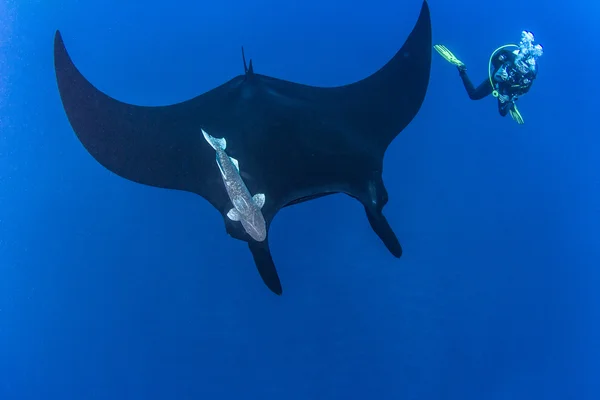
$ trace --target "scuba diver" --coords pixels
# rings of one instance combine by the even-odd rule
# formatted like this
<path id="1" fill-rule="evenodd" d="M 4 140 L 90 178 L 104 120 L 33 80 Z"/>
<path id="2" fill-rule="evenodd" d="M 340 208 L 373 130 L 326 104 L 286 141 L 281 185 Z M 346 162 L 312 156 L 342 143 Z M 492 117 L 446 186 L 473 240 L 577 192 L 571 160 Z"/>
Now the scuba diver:
<path id="1" fill-rule="evenodd" d="M 490 57 L 488 65 L 488 78 L 476 88 L 467 75 L 465 64 L 457 58 L 444 45 L 435 45 L 434 49 L 446 60 L 457 67 L 467 93 L 472 100 L 480 100 L 491 94 L 498 99 L 498 111 L 503 117 L 510 113 L 511 117 L 519 124 L 525 123 L 516 105 L 518 98 L 529 91 L 537 75 L 537 60 L 543 53 L 542 47 L 538 44 L 534 45 L 534 35 L 530 32 L 522 31 L 520 45 L 508 44 L 500 47 L 494 51 Z M 513 52 L 508 48 L 516 48 Z"/>

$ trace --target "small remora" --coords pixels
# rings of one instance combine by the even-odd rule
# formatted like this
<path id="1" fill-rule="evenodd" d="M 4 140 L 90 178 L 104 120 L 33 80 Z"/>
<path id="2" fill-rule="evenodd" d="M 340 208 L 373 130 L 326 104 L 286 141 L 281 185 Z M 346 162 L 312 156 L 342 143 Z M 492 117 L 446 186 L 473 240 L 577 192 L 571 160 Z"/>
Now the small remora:
<path id="1" fill-rule="evenodd" d="M 262 192 L 252 196 L 246 186 L 240 174 L 239 162 L 234 158 L 227 155 L 225 151 L 227 143 L 225 138 L 214 138 L 202 129 L 202 133 L 205 139 L 216 152 L 216 161 L 222 176 L 223 182 L 230 200 L 234 207 L 228 211 L 227 216 L 231 221 L 240 221 L 244 229 L 254 240 L 261 242 L 265 240 L 267 235 L 266 223 L 261 210 L 265 202 L 265 196 Z"/>

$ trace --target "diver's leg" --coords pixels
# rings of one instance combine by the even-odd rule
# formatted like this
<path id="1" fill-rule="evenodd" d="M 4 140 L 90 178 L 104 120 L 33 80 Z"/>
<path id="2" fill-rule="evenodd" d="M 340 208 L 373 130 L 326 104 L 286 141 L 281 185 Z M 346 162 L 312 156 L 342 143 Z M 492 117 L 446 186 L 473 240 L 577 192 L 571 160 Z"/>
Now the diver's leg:
<path id="1" fill-rule="evenodd" d="M 512 106 L 512 102 L 508 102 L 502 103 L 499 99 L 498 102 L 498 110 L 501 116 L 504 117 L 508 114 L 509 110 Z"/>
<path id="2" fill-rule="evenodd" d="M 482 82 L 476 89 L 473 84 L 467 75 L 466 68 L 459 68 L 459 74 L 462 80 L 464 86 L 468 94 L 470 99 L 475 100 L 479 100 L 484 98 L 491 94 L 493 90 L 488 79 Z"/>

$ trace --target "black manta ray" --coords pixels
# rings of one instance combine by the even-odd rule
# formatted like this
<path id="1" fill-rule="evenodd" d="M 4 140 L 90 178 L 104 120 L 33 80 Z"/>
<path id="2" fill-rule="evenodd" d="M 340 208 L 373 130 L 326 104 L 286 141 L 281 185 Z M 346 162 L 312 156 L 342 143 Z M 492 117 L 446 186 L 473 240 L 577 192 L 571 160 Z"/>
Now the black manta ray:
<path id="1" fill-rule="evenodd" d="M 271 256 L 267 232 L 274 217 L 284 207 L 334 193 L 344 193 L 358 200 L 363 205 L 372 228 L 393 255 L 400 258 L 403 249 L 381 211 L 389 199 L 382 178 L 384 153 L 391 142 L 416 116 L 425 98 L 429 80 L 432 48 L 429 6 L 423 2 L 417 22 L 402 48 L 380 69 L 365 79 L 340 87 L 314 87 L 286 81 L 255 73 L 251 59 L 248 66 L 244 58 L 245 73 L 195 98 L 173 105 L 153 107 L 130 105 L 112 98 L 95 88 L 77 69 L 67 52 L 60 32 L 56 31 L 54 43 L 54 64 L 60 97 L 72 128 L 87 151 L 105 168 L 126 179 L 151 186 L 193 192 L 204 198 L 222 214 L 228 235 L 247 242 L 262 280 L 277 295 L 283 291 Z M 264 217 L 265 237 L 253 238 L 240 222 L 243 206 L 250 207 L 249 199 Z M 226 190 L 227 183 L 235 181 L 240 184 L 238 192 Z M 223 138 L 221 147 L 211 145 L 206 136 L 218 141 Z"/>

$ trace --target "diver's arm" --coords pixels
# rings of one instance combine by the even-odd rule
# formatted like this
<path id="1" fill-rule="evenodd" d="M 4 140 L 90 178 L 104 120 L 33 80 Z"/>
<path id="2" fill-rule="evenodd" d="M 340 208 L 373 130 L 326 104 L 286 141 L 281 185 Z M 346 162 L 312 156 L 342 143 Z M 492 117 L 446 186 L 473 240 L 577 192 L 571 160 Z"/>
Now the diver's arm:
<path id="1" fill-rule="evenodd" d="M 465 88 L 468 94 L 470 99 L 474 100 L 478 100 L 482 99 L 486 97 L 492 93 L 493 89 L 488 79 L 483 82 L 476 88 L 474 86 L 468 76 L 465 70 L 459 70 L 459 74 L 463 82 Z"/>

